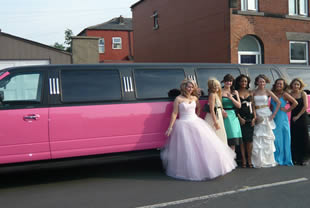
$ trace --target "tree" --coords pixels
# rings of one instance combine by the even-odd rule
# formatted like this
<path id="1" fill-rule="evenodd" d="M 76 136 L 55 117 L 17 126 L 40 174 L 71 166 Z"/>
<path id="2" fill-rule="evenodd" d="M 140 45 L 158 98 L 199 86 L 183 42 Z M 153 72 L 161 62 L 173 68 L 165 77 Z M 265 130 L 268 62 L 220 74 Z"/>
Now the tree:
<path id="1" fill-rule="evenodd" d="M 53 46 L 53 47 L 61 50 L 65 50 L 65 46 L 64 45 L 57 42 L 55 42 Z"/>
<path id="2" fill-rule="evenodd" d="M 63 44 L 61 44 L 57 42 L 54 43 L 53 47 L 54 47 L 58 49 L 66 51 L 71 53 L 72 51 L 72 39 L 73 33 L 71 29 L 66 29 L 65 32 L 65 40 Z"/>
<path id="3" fill-rule="evenodd" d="M 66 51 L 71 53 L 72 51 L 72 39 L 73 33 L 71 29 L 66 29 L 65 32 L 65 45 L 67 45 L 66 50 Z"/>

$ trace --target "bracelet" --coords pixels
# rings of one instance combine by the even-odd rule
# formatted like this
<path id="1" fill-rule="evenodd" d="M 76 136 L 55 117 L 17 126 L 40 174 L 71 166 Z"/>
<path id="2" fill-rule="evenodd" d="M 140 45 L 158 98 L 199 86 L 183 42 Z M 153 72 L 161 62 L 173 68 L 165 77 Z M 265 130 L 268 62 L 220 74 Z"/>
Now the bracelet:
<path id="1" fill-rule="evenodd" d="M 169 127 L 168 130 L 172 130 L 172 127 Z"/>

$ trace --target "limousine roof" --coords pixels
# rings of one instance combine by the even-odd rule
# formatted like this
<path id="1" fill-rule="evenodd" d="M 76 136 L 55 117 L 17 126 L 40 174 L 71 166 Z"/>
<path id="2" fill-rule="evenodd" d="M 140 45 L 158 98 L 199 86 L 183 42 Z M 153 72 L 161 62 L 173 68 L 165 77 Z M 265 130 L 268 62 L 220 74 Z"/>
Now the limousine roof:
<path id="1" fill-rule="evenodd" d="M 24 66 L 12 67 L 0 70 L 0 73 L 17 69 L 47 69 L 51 70 L 66 69 L 83 69 L 88 68 L 97 69 L 112 68 L 110 67 L 117 68 L 126 68 L 139 67 L 137 68 L 144 67 L 152 67 L 152 69 L 164 67 L 191 67 L 198 68 L 203 67 L 214 68 L 212 67 L 221 68 L 225 68 L 229 67 L 238 68 L 257 68 L 255 69 L 264 68 L 288 68 L 292 67 L 296 68 L 304 69 L 306 68 L 310 70 L 309 66 L 301 65 L 296 65 L 274 64 L 268 64 L 246 65 L 235 64 L 221 63 L 107 63 L 102 64 L 75 64 L 59 65 L 55 64 L 51 65 L 42 65 Z"/>
<path id="2" fill-rule="evenodd" d="M 12 72 L 22 70 L 22 71 L 33 70 L 47 70 L 51 71 L 64 70 L 87 70 L 91 69 L 98 70 L 119 70 L 122 76 L 125 77 L 129 75 L 137 69 L 142 70 L 170 70 L 183 69 L 186 76 L 195 79 L 202 79 L 201 74 L 205 79 L 209 76 L 216 76 L 218 79 L 228 73 L 236 75 L 236 71 L 239 71 L 239 73 L 248 75 L 253 80 L 258 74 L 267 73 L 270 77 L 272 82 L 278 78 L 281 77 L 289 81 L 294 78 L 299 77 L 303 79 L 307 86 L 307 89 L 310 89 L 310 67 L 303 65 L 287 65 L 273 64 L 249 65 L 245 65 L 222 63 L 152 63 L 110 63 L 108 64 L 83 64 L 75 65 L 77 64 L 59 65 L 46 65 L 24 66 L 8 68 L 0 71 L 0 79 L 2 79 Z M 199 70 L 207 70 L 210 69 L 210 74 L 204 74 L 205 72 Z"/>

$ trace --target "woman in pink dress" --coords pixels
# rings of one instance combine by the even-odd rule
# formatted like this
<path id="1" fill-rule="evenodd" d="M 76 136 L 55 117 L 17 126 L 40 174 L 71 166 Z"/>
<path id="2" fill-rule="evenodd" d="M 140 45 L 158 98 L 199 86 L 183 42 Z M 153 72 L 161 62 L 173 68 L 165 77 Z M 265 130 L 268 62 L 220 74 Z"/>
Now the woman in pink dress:
<path id="1" fill-rule="evenodd" d="M 161 152 L 161 156 L 165 170 L 167 175 L 175 178 L 196 181 L 211 179 L 225 174 L 231 171 L 236 167 L 235 154 L 232 150 L 219 139 L 212 127 L 199 117 L 200 107 L 198 97 L 198 89 L 195 81 L 186 78 L 181 84 L 181 95 L 177 96 L 174 102 L 173 110 L 169 126 L 165 134 L 170 137 Z"/>

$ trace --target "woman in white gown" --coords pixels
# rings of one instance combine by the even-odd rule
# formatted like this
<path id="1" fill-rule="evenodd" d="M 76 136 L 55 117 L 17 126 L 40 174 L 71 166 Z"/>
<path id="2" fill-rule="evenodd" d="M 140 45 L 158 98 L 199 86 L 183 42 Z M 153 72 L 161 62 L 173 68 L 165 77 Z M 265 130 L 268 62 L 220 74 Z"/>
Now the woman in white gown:
<path id="1" fill-rule="evenodd" d="M 217 135 L 221 140 L 224 144 L 227 144 L 227 137 L 224 124 L 222 112 L 223 109 L 221 101 L 222 97 L 221 96 L 221 86 L 219 81 L 215 78 L 210 78 L 208 81 L 208 100 L 209 110 L 206 115 L 205 117 L 205 121 L 211 126 L 212 126 Z"/>
<path id="2" fill-rule="evenodd" d="M 269 90 L 265 89 L 266 83 L 270 83 L 269 79 L 264 75 L 258 75 L 255 80 L 255 85 L 259 87 L 253 92 L 256 112 L 256 124 L 254 127 L 253 140 L 252 159 L 252 163 L 255 168 L 268 167 L 272 167 L 277 165 L 274 157 L 275 147 L 274 143 L 275 137 L 273 131 L 275 128 L 275 124 L 273 120 L 280 107 L 280 101 L 274 93 Z M 272 114 L 268 104 L 269 98 L 270 97 L 277 103 L 276 108 Z"/>
<path id="3" fill-rule="evenodd" d="M 211 179 L 227 173 L 231 171 L 236 167 L 235 154 L 232 150 L 219 139 L 210 125 L 209 125 L 202 119 L 196 115 L 196 107 L 198 108 L 197 112 L 199 115 L 199 101 L 196 95 L 197 91 L 197 85 L 193 80 L 187 79 L 181 83 L 181 94 L 175 99 L 169 127 L 165 134 L 170 137 L 161 152 L 161 156 L 165 170 L 167 175 L 175 178 L 196 181 Z M 179 119 L 176 118 L 179 113 Z"/>

